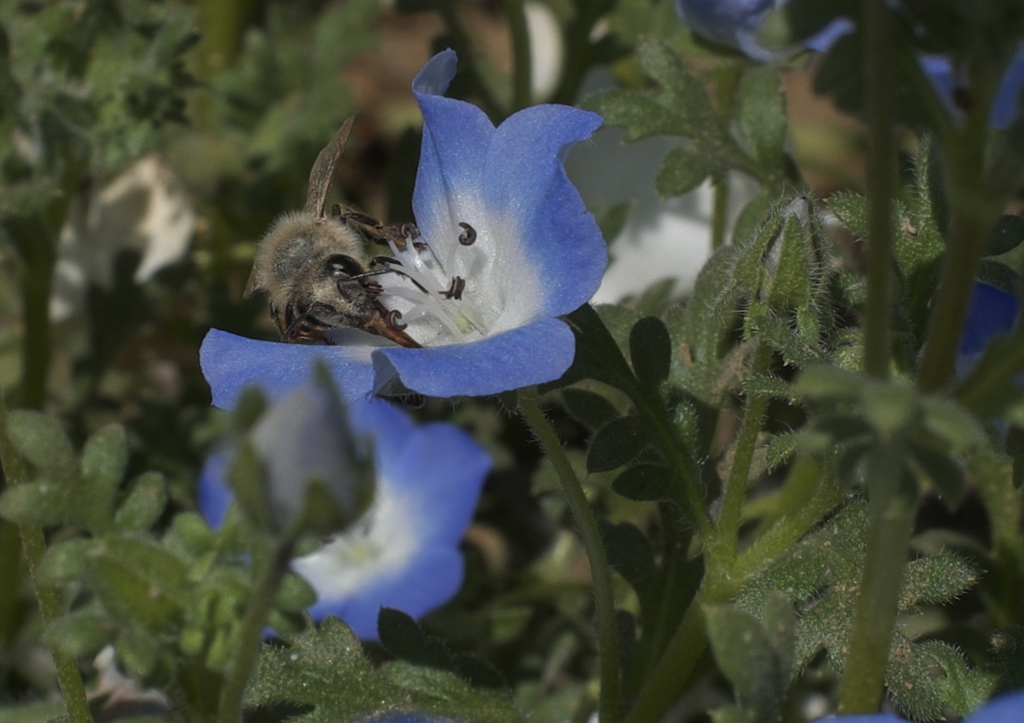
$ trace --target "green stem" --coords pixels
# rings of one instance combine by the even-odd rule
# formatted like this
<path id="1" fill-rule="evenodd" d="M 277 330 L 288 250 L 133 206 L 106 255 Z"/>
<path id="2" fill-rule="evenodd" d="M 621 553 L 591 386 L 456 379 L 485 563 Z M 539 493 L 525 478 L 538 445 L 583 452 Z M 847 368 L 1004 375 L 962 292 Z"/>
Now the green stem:
<path id="1" fill-rule="evenodd" d="M 596 611 L 601 688 L 599 717 L 600 723 L 614 723 L 621 720 L 620 701 L 620 679 L 618 638 L 610 570 L 596 519 L 570 461 L 555 432 L 539 406 L 536 388 L 520 390 L 519 397 L 521 414 L 530 426 L 555 469 L 560 481 L 571 512 L 576 522 L 590 564 Z"/>
<path id="2" fill-rule="evenodd" d="M 714 197 L 711 224 L 711 247 L 713 251 L 718 249 L 725 243 L 730 185 L 727 172 L 713 178 Z M 743 68 L 737 63 L 725 63 L 716 70 L 716 80 L 715 93 L 719 114 L 726 124 L 731 121 L 736 89 Z"/>
<path id="3" fill-rule="evenodd" d="M 868 222 L 867 302 L 864 339 L 864 369 L 867 374 L 880 378 L 888 378 L 891 348 L 890 343 L 892 239 L 891 211 L 896 179 L 895 150 L 893 135 L 893 95 L 890 82 L 893 59 L 890 20 L 884 0 L 865 0 L 865 69 L 868 117 L 869 147 L 868 167 L 869 181 L 867 190 Z"/>
<path id="4" fill-rule="evenodd" d="M 294 548 L 301 529 L 299 520 L 293 528 L 286 531 L 254 590 L 242 622 L 239 647 L 226 672 L 220 698 L 218 719 L 220 723 L 242 723 L 242 711 L 245 686 L 258 657 L 267 618 L 272 608 L 278 589 L 288 570 Z"/>
<path id="5" fill-rule="evenodd" d="M 726 570 L 731 568 L 735 560 L 744 499 L 748 487 L 750 470 L 766 407 L 766 398 L 760 395 L 748 395 L 741 425 L 737 438 L 732 465 L 723 493 L 723 501 L 713 548 L 709 552 L 709 567 Z M 764 376 L 768 371 L 771 360 L 771 349 L 767 344 L 756 341 L 751 375 Z"/>
<path id="6" fill-rule="evenodd" d="M 840 691 L 839 712 L 843 715 L 877 713 L 884 686 L 884 679 L 897 613 L 897 609 L 916 511 L 916 499 L 901 488 L 904 471 L 902 441 L 886 439 L 875 448 L 868 462 L 868 483 L 872 517 L 865 565 L 857 601 Z"/>
<path id="7" fill-rule="evenodd" d="M 714 534 L 714 527 L 704 505 L 703 499 L 699 490 L 699 475 L 688 449 L 684 446 L 672 426 L 665 412 L 664 405 L 659 395 L 653 393 L 638 382 L 633 388 L 626 390 L 635 406 L 651 441 L 657 446 L 668 462 L 671 469 L 675 470 L 679 482 L 674 500 L 682 509 L 691 523 L 695 525 L 705 545 L 709 543 Z"/>
<path id="8" fill-rule="evenodd" d="M 956 357 L 980 260 L 991 229 L 1008 199 L 1008 194 L 986 182 L 985 167 L 989 134 L 988 113 L 1002 70 L 985 63 L 973 63 L 969 80 L 973 100 L 960 130 L 944 149 L 947 163 L 946 183 L 950 200 L 950 224 L 941 277 L 933 299 L 928 332 L 918 373 L 918 387 L 925 392 L 931 392 L 945 385 L 953 376 Z"/>
<path id="9" fill-rule="evenodd" d="M 531 47 L 524 8 L 523 0 L 502 0 L 502 6 L 508 21 L 512 44 L 513 58 L 513 112 L 528 107 L 531 103 L 531 84 L 532 76 Z"/>
<path id="10" fill-rule="evenodd" d="M 706 586 L 694 599 L 667 646 L 665 652 L 643 686 L 632 709 L 626 717 L 625 723 L 652 723 L 662 720 L 665 713 L 680 696 L 688 679 L 705 650 L 707 642 L 704 630 L 703 606 L 707 604 L 719 604 L 728 601 L 736 591 L 736 586 L 726 582 L 712 583 L 705 579 Z"/>
<path id="11" fill-rule="evenodd" d="M 35 589 L 41 615 L 44 625 L 51 625 L 63 615 L 63 602 L 58 587 L 39 583 L 37 575 L 39 566 L 46 551 L 45 537 L 41 528 L 33 526 L 20 526 L 19 530 L 22 544 L 22 548 Z M 92 718 L 88 705 L 84 684 L 74 657 L 64 653 L 55 645 L 51 650 L 57 671 L 57 677 L 69 718 L 72 723 L 92 723 Z M 11 486 L 25 482 L 28 478 L 28 471 L 25 463 L 7 435 L 6 405 L 0 395 L 0 459 L 7 485 Z"/>

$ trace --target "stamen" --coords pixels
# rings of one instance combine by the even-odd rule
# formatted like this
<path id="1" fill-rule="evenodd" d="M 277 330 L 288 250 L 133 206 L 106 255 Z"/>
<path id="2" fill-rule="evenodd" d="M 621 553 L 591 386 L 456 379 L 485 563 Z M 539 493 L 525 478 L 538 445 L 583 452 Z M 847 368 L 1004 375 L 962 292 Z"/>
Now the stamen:
<path id="1" fill-rule="evenodd" d="M 461 245 L 466 246 L 470 246 L 475 243 L 477 236 L 477 232 L 470 224 L 463 222 L 459 222 L 459 226 L 466 230 L 465 232 L 459 235 L 458 239 Z"/>
<path id="2" fill-rule="evenodd" d="M 452 280 L 451 285 L 447 291 L 441 293 L 445 299 L 450 299 L 461 300 L 466 284 L 466 280 L 459 276 L 455 276 Z"/>

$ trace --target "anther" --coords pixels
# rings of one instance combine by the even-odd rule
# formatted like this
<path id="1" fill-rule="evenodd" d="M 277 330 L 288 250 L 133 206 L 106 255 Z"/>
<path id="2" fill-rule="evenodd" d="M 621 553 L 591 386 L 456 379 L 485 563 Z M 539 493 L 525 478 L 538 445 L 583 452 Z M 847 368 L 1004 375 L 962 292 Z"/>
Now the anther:
<path id="1" fill-rule="evenodd" d="M 451 285 L 447 291 L 441 293 L 445 299 L 453 299 L 460 300 L 466 285 L 466 281 L 462 277 L 456 276 L 452 279 Z"/>
<path id="2" fill-rule="evenodd" d="M 402 315 L 400 311 L 396 310 L 391 310 L 385 315 L 384 320 L 387 326 L 396 330 L 401 331 L 407 328 L 407 324 L 399 324 L 397 320 L 401 318 Z"/>
<path id="3" fill-rule="evenodd" d="M 468 246 L 472 245 L 477 240 L 477 232 L 470 224 L 463 222 L 459 222 L 459 226 L 463 228 L 465 232 L 459 235 L 458 239 L 461 245 Z"/>

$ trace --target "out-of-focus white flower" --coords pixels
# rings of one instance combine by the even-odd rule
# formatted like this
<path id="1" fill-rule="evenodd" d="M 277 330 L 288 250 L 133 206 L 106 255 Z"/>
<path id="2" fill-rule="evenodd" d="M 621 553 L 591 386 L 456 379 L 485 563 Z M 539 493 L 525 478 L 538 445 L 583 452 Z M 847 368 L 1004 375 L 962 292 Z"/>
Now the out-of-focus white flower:
<path id="1" fill-rule="evenodd" d="M 94 284 L 108 289 L 112 286 L 115 259 L 121 251 L 136 250 L 142 255 L 134 276 L 135 283 L 143 283 L 161 269 L 185 256 L 195 226 L 196 214 L 190 200 L 170 170 L 154 155 L 139 160 L 90 199 L 76 198 L 70 205 L 68 221 L 61 232 L 50 311 L 53 321 L 63 320 L 80 311 L 89 285 Z"/>

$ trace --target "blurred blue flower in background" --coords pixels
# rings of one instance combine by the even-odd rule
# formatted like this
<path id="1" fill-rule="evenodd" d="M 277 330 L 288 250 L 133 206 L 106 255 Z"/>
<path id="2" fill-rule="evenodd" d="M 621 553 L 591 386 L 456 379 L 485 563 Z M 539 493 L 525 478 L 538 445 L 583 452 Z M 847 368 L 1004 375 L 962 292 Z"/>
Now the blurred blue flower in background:
<path id="1" fill-rule="evenodd" d="M 995 698 L 965 719 L 963 723 L 1017 723 L 1024 719 L 1024 691 L 1017 691 L 1012 693 Z M 842 716 L 833 719 L 838 723 L 906 723 L 904 719 L 890 713 L 881 713 L 870 715 Z"/>
<path id="2" fill-rule="evenodd" d="M 479 107 L 442 96 L 456 72 L 456 55 L 450 49 L 431 58 L 412 84 L 424 118 L 423 142 L 413 201 L 414 214 L 421 236 L 393 251 L 403 272 L 378 276 L 385 307 L 400 312 L 408 334 L 425 348 L 399 348 L 381 338 L 355 332 L 339 334 L 337 346 L 288 345 L 247 339 L 211 329 L 200 351 L 201 363 L 217 407 L 230 407 L 244 387 L 258 383 L 272 399 L 279 398 L 307 376 L 315 359 L 322 360 L 342 390 L 355 397 L 373 393 L 399 394 L 406 390 L 432 396 L 487 395 L 559 378 L 574 359 L 575 340 L 569 326 L 557 318 L 587 302 L 598 288 L 607 262 L 606 244 L 595 221 L 563 170 L 562 161 L 573 144 L 589 137 L 602 121 L 597 114 L 561 105 L 541 105 L 518 112 L 495 128 Z"/>
<path id="3" fill-rule="evenodd" d="M 491 466 L 490 457 L 468 434 L 449 424 L 436 422 L 416 427 L 409 417 L 386 402 L 355 400 L 345 404 L 346 424 L 338 425 L 338 403 L 323 389 L 306 384 L 269 410 L 252 430 L 253 443 L 271 487 L 270 503 L 296 507 L 310 473 L 322 481 L 352 476 L 357 499 L 370 487 L 373 499 L 358 517 L 314 552 L 294 560 L 291 567 L 315 589 L 318 599 L 309 611 L 315 621 L 332 614 L 345 621 L 361 639 L 377 638 L 377 617 L 381 607 L 391 607 L 417 618 L 453 598 L 462 582 L 464 562 L 458 546 L 474 514 L 484 480 Z M 199 477 L 198 508 L 214 528 L 221 525 L 233 498 L 225 478 L 230 452 L 212 455 Z M 362 466 L 353 464 L 337 448 L 363 449 L 368 458 Z M 357 480 L 366 468 L 372 468 L 372 481 Z M 341 478 L 327 488 L 345 484 Z"/>
<path id="4" fill-rule="evenodd" d="M 989 343 L 994 337 L 1008 333 L 1013 330 L 1019 316 L 1020 304 L 1018 297 L 1014 294 L 983 282 L 975 282 L 969 308 L 968 315 L 961 338 L 956 365 L 958 375 L 963 377 L 980 357 Z"/>
<path id="5" fill-rule="evenodd" d="M 760 36 L 765 19 L 775 8 L 785 4 L 786 0 L 676 0 L 676 8 L 679 15 L 692 30 L 707 39 L 740 51 L 755 61 L 768 62 L 784 59 L 788 54 L 782 50 L 767 48 L 761 43 Z M 990 113 L 990 126 L 1005 130 L 1020 115 L 1022 90 L 1024 86 L 1024 46 L 1022 46 L 1008 65 L 996 94 Z M 927 53 L 919 58 L 921 67 L 942 99 L 948 110 L 956 115 L 962 113 L 954 101 L 954 92 L 960 83 L 957 72 L 948 56 Z M 804 41 L 804 46 L 819 52 L 825 52 L 842 36 L 854 30 L 852 21 L 841 18 L 828 25 L 824 30 Z"/>
<path id="6" fill-rule="evenodd" d="M 770 62 L 785 58 L 788 54 L 781 50 L 768 48 L 761 43 L 760 36 L 765 19 L 775 8 L 784 4 L 786 0 L 676 0 L 676 10 L 683 21 L 695 32 L 709 40 L 740 51 L 752 59 L 762 62 Z M 852 23 L 844 18 L 831 24 L 819 33 L 805 42 L 806 47 L 816 50 L 822 50 L 830 46 L 839 37 L 852 29 Z"/>
<path id="7" fill-rule="evenodd" d="M 1013 57 L 1003 75 L 989 114 L 989 125 L 994 128 L 1005 130 L 1017 119 L 1021 111 L 1021 98 L 1024 87 L 1024 46 Z M 948 110 L 957 115 L 962 114 L 962 110 L 957 107 L 954 101 L 955 90 L 961 83 L 949 58 L 939 55 L 924 55 L 919 61 L 922 68 L 941 97 Z"/>

